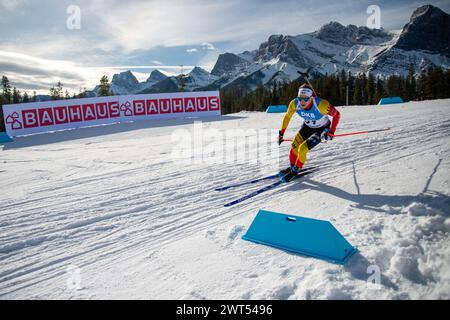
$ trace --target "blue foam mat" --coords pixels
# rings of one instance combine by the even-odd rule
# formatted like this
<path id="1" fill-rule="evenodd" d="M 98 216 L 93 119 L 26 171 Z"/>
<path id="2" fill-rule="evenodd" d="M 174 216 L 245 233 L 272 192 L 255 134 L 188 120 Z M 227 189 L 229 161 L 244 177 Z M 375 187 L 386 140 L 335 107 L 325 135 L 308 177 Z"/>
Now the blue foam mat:
<path id="1" fill-rule="evenodd" d="M 400 97 L 384 97 L 386 98 L 381 98 L 378 104 L 381 105 L 391 104 L 404 103 L 403 99 Z"/>
<path id="2" fill-rule="evenodd" d="M 345 264 L 353 254 L 357 251 L 339 232 L 330 222 L 326 221 L 294 216 L 262 210 L 260 210 L 246 233 L 242 238 L 246 240 L 261 244 L 270 246 L 291 252 L 326 260 L 338 264 Z"/>
<path id="3" fill-rule="evenodd" d="M 8 142 L 12 142 L 14 140 L 5 132 L 0 132 L 0 143 Z"/>
<path id="4" fill-rule="evenodd" d="M 266 110 L 266 113 L 283 113 L 287 112 L 287 108 L 288 109 L 286 105 L 271 105 L 273 106 L 269 106 Z"/>

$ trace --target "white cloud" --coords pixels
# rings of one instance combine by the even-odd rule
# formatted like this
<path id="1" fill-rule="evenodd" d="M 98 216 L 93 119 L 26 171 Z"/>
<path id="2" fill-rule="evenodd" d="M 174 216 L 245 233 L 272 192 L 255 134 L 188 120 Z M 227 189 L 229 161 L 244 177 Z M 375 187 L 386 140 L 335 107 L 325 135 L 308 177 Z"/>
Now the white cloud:
<path id="1" fill-rule="evenodd" d="M 293 19 L 276 4 L 253 4 L 254 9 L 248 14 L 245 9 L 247 5 L 238 0 L 220 1 L 209 1 L 193 0 L 188 2 L 172 0 L 157 0 L 148 2 L 130 1 L 108 7 L 108 14 L 98 16 L 101 21 L 99 33 L 105 35 L 104 47 L 121 47 L 125 53 L 140 49 L 149 49 L 161 46 L 165 47 L 186 46 L 195 45 L 199 43 L 204 43 L 206 49 L 214 50 L 212 43 L 227 41 L 239 41 L 253 39 L 255 47 L 262 40 L 266 39 L 272 32 L 279 32 L 280 27 L 286 31 L 293 25 L 299 25 L 298 19 Z"/>
<path id="2" fill-rule="evenodd" d="M 0 10 L 2 9 L 11 11 L 14 10 L 28 2 L 27 0 L 0 0 Z"/>
<path id="3" fill-rule="evenodd" d="M 84 87 L 91 89 L 98 83 L 101 76 L 105 74 L 111 78 L 115 70 L 107 67 L 103 68 L 93 68 L 85 67 L 72 61 L 45 59 L 15 52 L 4 51 L 0 51 L 0 65 L 1 75 L 6 75 L 9 79 L 12 85 L 22 90 L 35 90 L 41 94 L 48 94 L 50 87 L 54 86 L 58 81 L 62 82 L 65 88 L 72 92 L 78 92 L 79 88 Z"/>
<path id="4" fill-rule="evenodd" d="M 26 36 L 25 35 L 18 37 L 16 41 L 12 42 L 0 42 L 0 51 L 6 51 L 20 53 L 31 53 L 35 57 L 44 57 L 51 60 L 54 59 L 75 60 L 79 62 L 88 62 L 97 63 L 105 60 L 105 56 L 99 57 L 93 54 L 94 50 L 98 50 L 101 48 L 101 44 L 94 46 L 91 44 L 90 39 L 71 33 L 69 35 L 65 34 L 47 34 L 37 36 L 33 34 Z"/>
<path id="5" fill-rule="evenodd" d="M 132 72 L 133 74 L 139 82 L 142 82 L 147 80 L 149 76 L 149 74 L 145 72 L 140 72 L 134 71 Z"/>
<path id="6" fill-rule="evenodd" d="M 95 67 L 87 66 L 67 60 L 59 60 L 45 59 L 20 53 L 0 50 L 0 65 L 1 75 L 6 75 L 9 79 L 12 85 L 23 91 L 29 91 L 34 90 L 39 94 L 48 94 L 50 88 L 55 85 L 58 81 L 62 82 L 65 88 L 72 92 L 78 92 L 80 88 L 92 89 L 99 83 L 99 79 L 104 75 L 108 76 L 111 81 L 113 74 L 125 71 L 130 70 L 134 73 L 139 81 L 145 81 L 152 71 L 157 69 L 169 76 L 179 74 L 181 66 L 177 65 L 164 65 L 160 64 L 148 65 L 122 65 Z M 190 70 L 195 66 L 184 65 L 184 70 Z"/>
<path id="7" fill-rule="evenodd" d="M 216 63 L 219 55 L 219 52 L 217 51 L 208 51 L 208 53 L 200 59 L 199 63 L 198 63 L 200 67 L 201 67 L 209 72 L 211 72 L 211 71 Z"/>
<path id="8" fill-rule="evenodd" d="M 255 49 L 272 34 L 286 34 L 295 35 L 315 31 L 322 25 L 332 20 L 340 20 L 344 13 L 336 17 L 336 12 L 345 12 L 347 17 L 351 15 L 348 11 L 354 10 L 355 4 L 341 3 L 322 5 L 318 6 L 316 1 L 308 0 L 299 5 L 297 1 L 263 2 L 249 0 L 244 2 L 238 0 L 214 1 L 193 0 L 189 1 L 169 0 L 137 1 L 130 0 L 122 3 L 117 3 L 113 6 L 108 6 L 108 14 L 97 16 L 100 22 L 98 33 L 104 36 L 102 43 L 105 48 L 120 48 L 126 54 L 135 50 L 144 50 L 159 47 L 193 46 L 201 43 L 204 50 L 215 50 L 213 43 L 227 42 L 239 50 L 250 50 Z M 105 12 L 106 2 L 96 2 L 96 12 Z M 361 22 L 366 20 L 365 8 L 360 10 Z"/>
<path id="9" fill-rule="evenodd" d="M 204 50 L 216 50 L 216 49 L 213 44 L 205 42 L 204 42 L 200 45 L 202 46 Z"/>
<path id="10" fill-rule="evenodd" d="M 84 67 L 87 69 L 110 69 L 114 70 L 114 69 L 118 70 L 141 69 L 160 69 L 158 68 L 165 69 L 180 69 L 180 65 L 123 65 L 121 66 L 112 66 L 92 67 Z M 194 68 L 194 66 L 182 66 L 185 68 Z"/>
<path id="11" fill-rule="evenodd" d="M 333 20 L 346 24 L 364 25 L 367 17 L 365 3 L 345 0 L 339 3 L 325 4 L 316 0 L 293 1 L 281 0 L 275 2 L 250 0 L 243 2 L 238 0 L 218 1 L 194 0 L 130 0 L 126 2 L 117 0 L 77 1 L 82 11 L 82 30 L 69 33 L 65 27 L 65 3 L 48 0 L 33 1 L 27 0 L 0 0 L 0 9 L 7 10 L 6 19 L 0 19 L 0 23 L 7 26 L 0 31 L 0 75 L 4 73 L 19 85 L 29 83 L 29 87 L 46 87 L 60 79 L 75 89 L 80 86 L 92 88 L 104 73 L 110 77 L 115 73 L 127 70 L 141 73 L 140 79 L 155 68 L 170 74 L 179 73 L 180 66 L 171 64 L 196 64 L 208 70 L 212 69 L 219 53 L 224 51 L 237 52 L 255 49 L 272 34 L 284 34 L 295 35 L 317 30 L 320 26 Z M 413 4 L 404 2 L 396 5 L 382 6 L 382 27 L 394 27 L 394 23 L 405 24 L 417 1 Z M 166 48 L 181 46 L 189 53 L 198 52 L 199 61 L 192 61 L 192 54 L 187 62 L 180 58 L 179 51 Z M 47 14 L 47 23 L 41 23 L 43 14 Z M 150 65 L 142 66 L 136 65 L 150 61 Z M 158 53 L 152 57 L 151 49 Z M 434 1 L 445 4 L 445 0 Z M 163 59 L 164 63 L 160 61 L 150 59 Z"/>
<path id="12" fill-rule="evenodd" d="M 22 42 L 30 44 L 28 50 L 16 50 L 12 48 L 7 50 L 27 52 L 43 56 L 57 52 L 62 56 L 68 57 L 71 50 L 76 51 L 97 49 L 112 53 L 125 55 L 136 50 L 149 50 L 157 47 L 196 46 L 203 43 L 202 50 L 216 50 L 214 44 L 227 42 L 226 49 L 239 51 L 255 49 L 272 34 L 286 34 L 295 35 L 316 30 L 323 24 L 333 20 L 345 23 L 365 24 L 367 16 L 364 4 L 347 1 L 325 5 L 314 0 L 303 0 L 300 6 L 297 1 L 282 0 L 274 2 L 250 0 L 243 2 L 238 0 L 218 1 L 192 0 L 188 1 L 172 0 L 130 0 L 125 2 L 114 0 L 100 0 L 96 1 L 78 0 L 82 13 L 82 31 L 56 35 L 52 30 L 40 30 L 44 27 L 40 23 L 42 14 L 24 10 L 36 7 L 24 6 L 23 17 L 18 16 L 17 25 L 20 26 L 20 18 L 34 23 L 36 27 L 28 32 L 18 32 L 9 38 L 14 47 Z M 0 6 L 14 8 L 30 0 L 0 0 Z M 382 7 L 383 22 L 400 20 L 390 15 L 387 8 Z M 51 9 L 55 7 L 50 0 L 42 0 L 42 7 Z M 405 5 L 393 6 L 397 10 L 401 10 Z M 5 49 L 3 41 L 0 49 Z M 60 25 L 65 26 L 64 18 Z"/>
<path id="13" fill-rule="evenodd" d="M 209 33 L 215 16 L 228 5 L 224 3 L 204 2 L 197 1 L 183 2 L 172 0 L 158 0 L 147 2 L 128 2 L 108 8 L 108 14 L 100 16 L 102 33 L 107 34 L 106 41 L 119 46 L 128 52 L 138 49 L 149 49 L 159 46 L 164 46 L 168 47 L 188 45 L 200 43 L 202 36 Z M 140 33 L 135 31 L 140 29 Z"/>

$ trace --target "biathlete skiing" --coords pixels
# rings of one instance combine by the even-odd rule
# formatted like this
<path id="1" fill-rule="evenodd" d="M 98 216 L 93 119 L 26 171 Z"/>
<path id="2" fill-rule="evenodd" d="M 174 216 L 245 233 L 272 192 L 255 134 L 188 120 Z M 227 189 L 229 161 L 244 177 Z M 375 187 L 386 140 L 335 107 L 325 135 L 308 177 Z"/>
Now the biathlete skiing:
<path id="1" fill-rule="evenodd" d="M 282 122 L 281 130 L 279 130 L 278 143 L 280 146 L 283 141 L 292 141 L 289 157 L 290 166 L 276 174 L 215 189 L 218 191 L 222 191 L 247 185 L 257 183 L 261 181 L 276 179 L 277 181 L 265 186 L 224 205 L 226 207 L 232 206 L 259 195 L 293 179 L 298 176 L 303 176 L 309 174 L 315 170 L 302 169 L 306 162 L 308 152 L 322 142 L 331 140 L 335 137 L 350 136 L 390 130 L 390 128 L 335 134 L 337 128 L 340 120 L 340 114 L 338 110 L 332 106 L 330 102 L 317 96 L 307 77 L 307 73 L 297 72 L 304 75 L 307 83 L 300 86 L 297 97 L 291 101 Z M 296 112 L 304 121 L 299 131 L 293 140 L 285 140 L 284 135 L 287 128 L 292 117 Z"/>
<path id="2" fill-rule="evenodd" d="M 332 140 L 340 119 L 340 114 L 338 110 L 331 105 L 328 101 L 317 96 L 312 87 L 308 84 L 304 84 L 299 87 L 298 97 L 291 101 L 283 120 L 281 130 L 279 131 L 278 142 L 279 146 L 284 140 L 284 134 L 294 113 L 297 113 L 304 121 L 299 131 L 292 142 L 289 156 L 290 166 L 279 173 L 280 178 L 284 182 L 289 182 L 297 175 L 306 162 L 308 152 L 323 141 Z"/>

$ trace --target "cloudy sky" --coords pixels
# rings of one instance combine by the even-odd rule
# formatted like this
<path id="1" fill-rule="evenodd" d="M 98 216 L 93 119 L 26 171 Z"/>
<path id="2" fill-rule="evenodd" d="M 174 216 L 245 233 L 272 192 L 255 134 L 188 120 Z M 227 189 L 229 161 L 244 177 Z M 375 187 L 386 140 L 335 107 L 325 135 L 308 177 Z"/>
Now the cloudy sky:
<path id="1" fill-rule="evenodd" d="M 332 20 L 345 24 L 366 25 L 368 16 L 366 12 L 368 5 L 378 5 L 381 10 L 381 26 L 388 30 L 401 29 L 408 21 L 414 9 L 421 5 L 431 3 L 450 13 L 450 0 L 432 1 L 359 1 L 342 0 L 332 4 L 323 0 L 280 0 L 274 1 L 252 0 L 130 0 L 126 1 L 110 0 L 0 0 L 0 75 L 7 75 L 13 85 L 23 90 L 45 93 L 59 80 L 72 92 L 78 92 L 81 87 L 93 88 L 103 74 L 110 76 L 123 70 L 132 70 L 140 81 L 145 80 L 151 71 L 156 68 L 168 74 L 180 73 L 180 65 L 184 65 L 184 73 L 194 66 L 200 66 L 210 71 L 220 53 L 229 52 L 238 53 L 247 50 L 254 50 L 272 34 L 283 34 L 296 35 L 314 31 Z"/>

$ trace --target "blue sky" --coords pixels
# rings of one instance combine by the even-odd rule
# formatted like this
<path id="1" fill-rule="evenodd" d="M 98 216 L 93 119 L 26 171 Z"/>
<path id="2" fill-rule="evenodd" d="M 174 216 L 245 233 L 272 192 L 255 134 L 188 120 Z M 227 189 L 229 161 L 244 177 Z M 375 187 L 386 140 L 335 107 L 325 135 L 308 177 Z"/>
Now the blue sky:
<path id="1" fill-rule="evenodd" d="M 366 25 L 367 15 L 366 10 L 369 5 L 379 5 L 381 10 L 381 26 L 388 30 L 401 29 L 408 21 L 414 9 L 421 5 L 431 3 L 450 13 L 450 1 L 352 1 L 346 0 L 333 2 L 320 0 L 291 1 L 231 0 L 224 1 L 204 0 L 146 0 L 99 0 L 95 1 L 81 0 L 0 0 L 0 75 L 6 74 L 15 86 L 23 90 L 48 93 L 48 89 L 60 79 L 71 92 L 78 92 L 80 87 L 92 88 L 103 74 L 109 75 L 130 69 L 142 81 L 146 79 L 151 71 L 156 68 L 168 74 L 180 73 L 180 65 L 185 65 L 184 72 L 197 65 L 211 70 L 219 54 L 226 52 L 239 53 L 246 50 L 254 50 L 272 34 L 283 34 L 296 35 L 314 31 L 330 21 L 337 21 L 344 24 Z M 80 10 L 80 29 L 69 30 L 66 23 L 70 15 L 66 12 L 70 5 L 76 5 Z"/>

